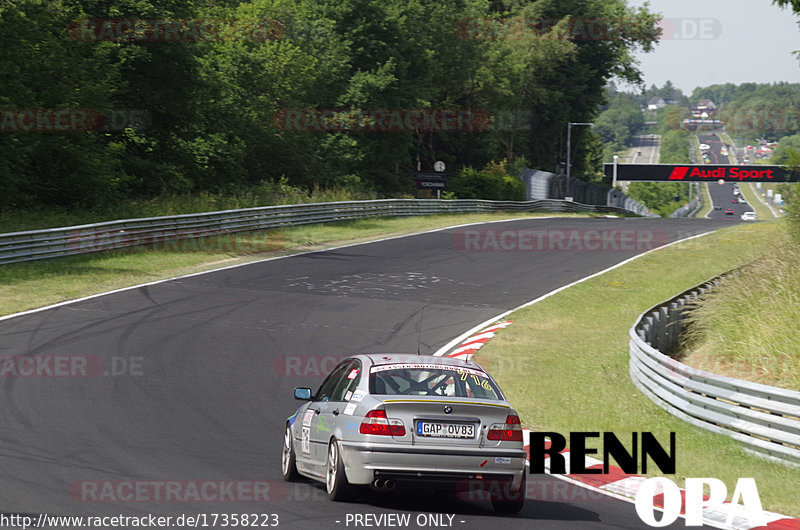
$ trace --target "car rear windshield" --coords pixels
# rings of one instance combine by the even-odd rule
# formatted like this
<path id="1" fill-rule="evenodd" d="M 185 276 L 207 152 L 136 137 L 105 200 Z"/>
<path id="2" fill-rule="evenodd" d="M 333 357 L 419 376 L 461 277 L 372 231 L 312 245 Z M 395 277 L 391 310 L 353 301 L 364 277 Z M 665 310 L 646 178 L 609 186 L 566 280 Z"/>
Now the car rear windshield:
<path id="1" fill-rule="evenodd" d="M 486 373 L 479 369 L 448 365 L 403 363 L 373 366 L 370 371 L 369 387 L 371 394 L 392 395 L 461 397 L 502 400 L 502 393 Z"/>

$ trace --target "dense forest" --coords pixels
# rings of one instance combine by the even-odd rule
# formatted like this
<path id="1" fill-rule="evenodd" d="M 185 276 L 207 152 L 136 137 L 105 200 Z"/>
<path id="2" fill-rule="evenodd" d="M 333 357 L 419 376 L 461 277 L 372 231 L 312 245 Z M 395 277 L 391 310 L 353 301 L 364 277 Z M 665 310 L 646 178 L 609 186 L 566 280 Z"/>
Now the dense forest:
<path id="1" fill-rule="evenodd" d="M 505 163 L 556 171 L 564 161 L 567 122 L 596 119 L 609 78 L 641 83 L 632 52 L 650 49 L 657 39 L 656 16 L 643 8 L 628 8 L 623 0 L 540 0 L 536 1 L 418 0 L 17 0 L 0 4 L 0 64 L 4 73 L 0 93 L 0 210 L 48 206 L 86 208 L 116 200 L 201 191 L 226 192 L 277 180 L 302 188 L 344 186 L 389 196 L 413 189 L 408 173 L 442 159 L 451 170 Z M 588 164 L 599 164 L 597 138 L 577 127 L 573 135 L 573 173 L 579 176 Z M 604 21 L 602 32 L 587 34 L 586 20 Z"/>
<path id="2" fill-rule="evenodd" d="M 771 84 L 743 83 L 736 85 L 730 83 L 696 88 L 690 99 L 694 104 L 701 99 L 711 99 L 717 107 L 717 118 L 723 122 L 726 130 L 731 136 L 740 138 L 742 143 L 752 143 L 757 139 L 765 139 L 769 141 L 777 141 L 784 137 L 800 133 L 800 84 L 794 83 L 779 82 Z"/>
<path id="3" fill-rule="evenodd" d="M 622 154 L 623 160 L 635 134 L 654 133 L 661 135 L 660 163 L 692 163 L 690 155 L 691 148 L 690 139 L 694 131 L 689 131 L 683 120 L 691 117 L 691 108 L 697 106 L 701 100 L 711 100 L 716 108 L 712 117 L 721 121 L 724 129 L 739 146 L 756 144 L 759 139 L 779 143 L 768 163 L 800 166 L 800 84 L 783 82 L 767 83 L 718 84 L 695 88 L 689 97 L 667 80 L 663 87 L 652 86 L 640 92 L 619 91 L 613 83 L 606 86 L 606 100 L 596 121 L 596 130 L 604 146 L 604 162 L 610 163 L 614 154 Z M 687 185 L 673 183 L 634 183 L 629 186 L 627 193 L 661 215 L 666 215 L 685 202 L 690 196 Z M 657 110 L 646 110 L 648 103 L 655 95 L 671 103 Z M 782 186 L 784 197 L 792 197 L 793 186 Z M 644 126 L 647 119 L 655 125 Z"/>

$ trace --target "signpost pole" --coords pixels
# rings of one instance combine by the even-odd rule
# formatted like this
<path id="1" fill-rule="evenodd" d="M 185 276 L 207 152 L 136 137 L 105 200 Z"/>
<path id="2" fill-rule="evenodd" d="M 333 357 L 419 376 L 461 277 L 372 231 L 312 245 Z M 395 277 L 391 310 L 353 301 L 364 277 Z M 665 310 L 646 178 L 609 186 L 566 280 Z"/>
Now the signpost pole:
<path id="1" fill-rule="evenodd" d="M 566 196 L 569 195 L 570 171 L 571 149 L 571 128 L 573 124 L 572 122 L 568 122 L 567 149 L 567 154 L 566 177 L 566 183 L 564 197 L 566 200 Z"/>
<path id="2" fill-rule="evenodd" d="M 446 188 L 446 182 L 449 174 L 445 172 L 446 167 L 443 161 L 436 161 L 434 165 L 434 172 L 415 171 L 411 175 L 412 179 L 416 182 L 418 189 L 436 189 L 436 198 L 441 200 L 441 190 Z"/>
<path id="3" fill-rule="evenodd" d="M 565 200 L 569 194 L 570 175 L 571 169 L 571 129 L 573 125 L 588 126 L 594 126 L 594 123 L 582 122 L 568 122 L 567 149 L 566 181 Z"/>
<path id="4" fill-rule="evenodd" d="M 445 171 L 446 167 L 444 162 L 439 160 L 437 160 L 434 165 L 434 169 L 436 172 L 441 173 Z M 436 192 L 437 196 L 437 200 L 441 200 L 441 189 L 437 187 Z"/>

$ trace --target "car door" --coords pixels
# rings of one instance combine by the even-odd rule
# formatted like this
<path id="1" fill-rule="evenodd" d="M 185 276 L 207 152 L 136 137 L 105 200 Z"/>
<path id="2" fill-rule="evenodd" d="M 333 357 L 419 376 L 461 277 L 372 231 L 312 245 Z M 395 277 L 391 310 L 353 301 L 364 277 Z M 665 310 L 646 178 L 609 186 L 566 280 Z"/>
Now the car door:
<path id="1" fill-rule="evenodd" d="M 330 434 L 333 427 L 331 419 L 333 410 L 342 404 L 330 401 L 336 397 L 340 382 L 346 377 L 348 368 L 352 363 L 353 359 L 346 359 L 336 366 L 322 384 L 315 395 L 314 400 L 309 406 L 303 421 L 301 439 L 302 450 L 312 465 L 316 467 L 319 473 L 324 468 Z"/>
<path id="2" fill-rule="evenodd" d="M 352 410 L 347 408 L 349 402 L 361 379 L 361 362 L 354 358 L 344 371 L 341 378 L 329 397 L 328 401 L 322 404 L 320 414 L 321 436 L 327 436 L 326 441 L 330 439 L 330 435 L 335 435 L 339 440 L 343 439 L 343 433 L 352 431 L 354 426 Z"/>

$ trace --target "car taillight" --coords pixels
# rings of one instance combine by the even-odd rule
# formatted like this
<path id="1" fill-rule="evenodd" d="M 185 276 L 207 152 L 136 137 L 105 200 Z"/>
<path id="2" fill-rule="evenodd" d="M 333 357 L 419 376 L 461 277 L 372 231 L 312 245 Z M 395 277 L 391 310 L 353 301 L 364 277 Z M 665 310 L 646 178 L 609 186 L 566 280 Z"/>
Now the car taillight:
<path id="1" fill-rule="evenodd" d="M 389 419 L 386 415 L 385 410 L 379 409 L 368 411 L 360 425 L 359 432 L 362 434 L 381 435 L 400 436 L 405 436 L 406 433 L 404 425 L 400 419 Z"/>
<path id="2" fill-rule="evenodd" d="M 492 424 L 488 432 L 487 437 L 488 440 L 501 441 L 523 441 L 521 423 L 519 418 L 517 415 L 509 413 L 504 424 Z"/>

